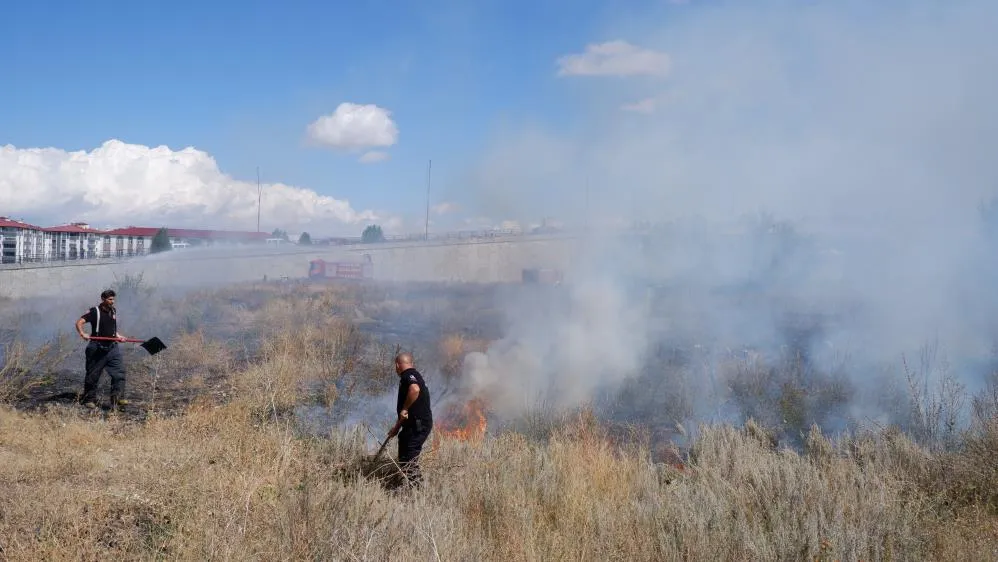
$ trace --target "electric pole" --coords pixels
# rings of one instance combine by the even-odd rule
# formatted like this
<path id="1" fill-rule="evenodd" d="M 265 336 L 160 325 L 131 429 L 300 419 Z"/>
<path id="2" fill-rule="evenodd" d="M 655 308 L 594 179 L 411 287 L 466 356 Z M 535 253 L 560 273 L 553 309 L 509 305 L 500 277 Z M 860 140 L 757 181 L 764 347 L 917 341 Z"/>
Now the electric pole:
<path id="1" fill-rule="evenodd" d="M 257 233 L 261 232 L 260 231 L 260 217 L 262 197 L 262 187 L 260 181 L 260 171 L 258 165 L 256 169 L 257 173 L 258 201 L 257 227 Z"/>
<path id="2" fill-rule="evenodd" d="M 432 164 L 432 160 L 429 160 L 428 164 L 427 177 L 426 207 L 426 211 L 424 227 L 424 240 L 428 240 L 428 228 L 429 212 L 430 204 L 429 206 L 430 188 L 431 174 Z"/>

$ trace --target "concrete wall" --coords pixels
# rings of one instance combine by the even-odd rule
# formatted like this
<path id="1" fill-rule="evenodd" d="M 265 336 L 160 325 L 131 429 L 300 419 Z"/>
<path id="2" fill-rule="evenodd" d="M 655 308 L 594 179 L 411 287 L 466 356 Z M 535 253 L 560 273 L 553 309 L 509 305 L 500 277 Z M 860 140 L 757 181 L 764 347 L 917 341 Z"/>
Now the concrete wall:
<path id="1" fill-rule="evenodd" d="M 351 246 L 348 254 L 360 258 L 365 254 L 371 255 L 376 279 L 388 281 L 502 282 L 520 282 L 523 268 L 546 268 L 567 269 L 574 251 L 574 239 L 550 237 L 515 237 L 506 239 L 485 240 L 459 243 L 449 242 L 423 244 L 418 243 Z"/>
<path id="2" fill-rule="evenodd" d="M 523 269 L 535 267 L 567 269 L 574 250 L 574 240 L 570 238 L 519 236 L 512 238 L 455 242 L 423 243 L 416 242 L 324 247 L 291 247 L 287 249 L 185 249 L 113 263 L 72 262 L 63 264 L 0 270 L 0 295 L 11 298 L 43 297 L 79 293 L 92 294 L 128 275 L 142 275 L 145 282 L 157 286 L 204 286 L 285 277 L 302 278 L 307 276 L 309 260 L 319 258 L 329 260 L 361 260 L 366 254 L 371 256 L 376 279 L 390 281 L 509 282 L 520 282 Z"/>

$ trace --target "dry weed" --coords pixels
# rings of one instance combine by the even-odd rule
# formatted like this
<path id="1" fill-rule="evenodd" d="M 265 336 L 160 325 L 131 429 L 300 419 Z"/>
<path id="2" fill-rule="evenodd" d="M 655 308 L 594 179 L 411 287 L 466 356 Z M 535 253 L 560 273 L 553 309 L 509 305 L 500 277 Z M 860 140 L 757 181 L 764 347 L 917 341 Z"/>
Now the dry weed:
<path id="1" fill-rule="evenodd" d="M 998 424 L 985 424 L 959 446 L 944 453 L 928 450 L 895 429 L 831 440 L 813 426 L 800 453 L 780 447 L 772 426 L 751 421 L 743 426 L 701 426 L 692 440 L 688 463 L 674 467 L 653 462 L 647 439 L 622 442 L 588 409 L 559 417 L 535 413 L 521 432 L 511 431 L 474 442 L 442 437 L 422 461 L 426 487 L 411 494 L 391 494 L 378 480 L 393 468 L 394 442 L 383 460 L 372 462 L 363 429 L 355 428 L 319 437 L 302 435 L 295 425 L 293 407 L 322 395 L 328 407 L 336 408 L 335 382 L 365 380 L 372 390 L 391 388 L 390 351 L 373 349 L 342 316 L 341 288 L 286 287 L 261 289 L 265 296 L 222 320 L 241 322 L 264 337 L 251 363 L 239 363 L 231 344 L 194 330 L 175 337 L 159 369 L 206 376 L 228 372 L 232 398 L 222 403 L 200 396 L 175 417 L 151 416 L 140 424 L 116 415 L 92 416 L 61 406 L 30 414 L 0 405 L 0 548 L 5 559 L 144 559 L 615 560 L 955 560 L 991 558 L 997 543 L 995 497 L 998 473 L 992 452 L 998 442 Z M 440 343 L 443 356 L 465 351 L 466 342 L 457 338 Z M 763 376 L 750 389 L 772 388 Z M 226 298 L 245 299 L 244 293 L 232 292 Z"/>

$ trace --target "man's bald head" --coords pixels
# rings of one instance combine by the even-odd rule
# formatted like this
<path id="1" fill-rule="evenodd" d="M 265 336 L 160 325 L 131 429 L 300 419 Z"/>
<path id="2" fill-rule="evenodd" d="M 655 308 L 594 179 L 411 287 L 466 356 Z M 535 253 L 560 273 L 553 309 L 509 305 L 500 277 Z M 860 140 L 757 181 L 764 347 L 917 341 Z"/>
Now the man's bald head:
<path id="1" fill-rule="evenodd" d="M 407 369 L 413 368 L 414 364 L 412 354 L 407 352 L 401 352 L 395 356 L 395 366 L 397 374 L 400 374 Z"/>

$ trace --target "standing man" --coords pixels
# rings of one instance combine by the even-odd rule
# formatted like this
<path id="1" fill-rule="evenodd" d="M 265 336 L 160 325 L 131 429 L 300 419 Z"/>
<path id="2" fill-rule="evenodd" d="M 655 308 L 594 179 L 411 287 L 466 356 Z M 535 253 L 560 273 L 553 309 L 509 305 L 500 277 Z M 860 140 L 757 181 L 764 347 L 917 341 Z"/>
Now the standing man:
<path id="1" fill-rule="evenodd" d="M 411 353 L 402 352 L 395 357 L 395 369 L 400 378 L 396 411 L 398 416 L 397 422 L 388 435 L 389 439 L 398 434 L 398 461 L 410 485 L 417 488 L 422 485 L 422 477 L 418 462 L 422 447 L 431 432 L 433 423 L 430 402 L 430 394 L 421 374 L 415 369 Z"/>
<path id="2" fill-rule="evenodd" d="M 89 408 L 96 408 L 96 392 L 102 372 L 106 369 L 112 381 L 111 408 L 127 405 L 128 401 L 123 398 L 125 387 L 125 371 L 120 349 L 117 341 L 91 340 L 91 336 L 124 340 L 125 338 L 117 329 L 115 301 L 115 291 L 109 289 L 100 293 L 101 302 L 79 318 L 74 325 L 81 338 L 89 342 L 85 349 L 86 371 L 83 394 L 80 400 Z M 91 326 L 90 334 L 85 334 L 82 327 L 88 322 Z"/>

